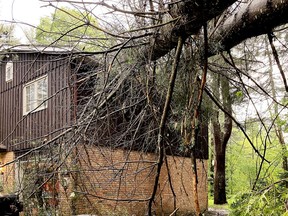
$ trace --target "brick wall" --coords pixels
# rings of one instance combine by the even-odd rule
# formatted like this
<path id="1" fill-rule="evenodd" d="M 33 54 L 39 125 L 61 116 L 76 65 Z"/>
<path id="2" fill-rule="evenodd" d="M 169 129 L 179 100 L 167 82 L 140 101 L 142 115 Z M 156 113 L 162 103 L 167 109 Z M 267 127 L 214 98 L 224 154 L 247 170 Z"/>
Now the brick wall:
<path id="1" fill-rule="evenodd" d="M 93 214 L 102 215 L 117 214 L 122 215 L 127 214 L 144 215 L 147 209 L 147 204 L 152 192 L 156 171 L 157 154 L 144 154 L 136 151 L 114 150 L 107 148 L 82 146 L 77 149 L 69 163 L 69 177 L 65 177 L 69 182 L 69 187 L 62 191 L 60 199 L 62 203 L 62 215 L 79 214 Z M 192 184 L 192 167 L 190 158 L 168 156 L 167 160 L 163 165 L 157 192 L 156 200 L 153 205 L 153 211 L 158 215 L 161 213 L 168 214 L 172 212 L 175 208 L 179 208 L 178 212 L 182 212 L 186 214 L 194 211 L 193 203 Z M 201 161 L 197 161 L 198 180 L 199 182 L 198 187 L 201 211 L 207 210 L 207 160 Z M 70 209 L 72 205 L 74 209 Z"/>
<path id="2" fill-rule="evenodd" d="M 108 148 L 98 147 L 80 146 L 67 161 L 65 168 L 65 172 L 61 171 L 59 175 L 60 186 L 59 191 L 59 215 L 89 214 L 106 215 L 145 215 L 147 208 L 148 199 L 150 198 L 153 188 L 156 171 L 157 154 L 146 154 L 135 151 L 115 150 L 111 150 Z M 192 188 L 192 167 L 190 158 L 168 156 L 162 168 L 155 202 L 153 204 L 153 211 L 158 215 L 169 215 L 175 208 L 179 208 L 178 212 L 185 214 L 193 213 L 194 207 Z M 207 209 L 208 202 L 207 189 L 207 160 L 197 160 L 198 183 L 198 188 L 201 211 Z M 3 193 L 10 193 L 14 191 L 15 165 L 9 165 L 3 169 Z M 0 153 L 0 160 L 3 164 L 13 160 L 14 156 L 13 152 Z"/>
<path id="3" fill-rule="evenodd" d="M 183 212 L 184 214 L 193 213 L 194 211 L 194 200 L 192 184 L 192 166 L 190 158 L 168 156 L 167 160 L 163 166 L 162 172 L 160 177 L 160 181 L 159 190 L 157 202 L 157 207 L 158 213 L 162 211 L 165 213 L 171 213 L 175 209 L 179 208 L 178 212 Z M 198 195 L 200 202 L 200 210 L 205 211 L 208 207 L 208 199 L 207 176 L 207 160 L 197 160 L 198 189 Z M 168 176 L 168 171 L 170 174 L 170 179 Z M 174 196 L 172 191 L 172 190 L 174 191 Z M 161 205 L 163 208 L 161 209 Z"/>
<path id="4" fill-rule="evenodd" d="M 0 181 L 2 185 L 2 191 L 0 191 L 0 193 L 5 194 L 10 194 L 14 192 L 15 174 L 15 166 L 16 165 L 12 164 L 2 168 L 2 170 L 0 174 Z M 0 153 L 0 161 L 2 165 L 12 161 L 14 160 L 14 153 L 12 152 L 7 152 L 3 153 Z"/>

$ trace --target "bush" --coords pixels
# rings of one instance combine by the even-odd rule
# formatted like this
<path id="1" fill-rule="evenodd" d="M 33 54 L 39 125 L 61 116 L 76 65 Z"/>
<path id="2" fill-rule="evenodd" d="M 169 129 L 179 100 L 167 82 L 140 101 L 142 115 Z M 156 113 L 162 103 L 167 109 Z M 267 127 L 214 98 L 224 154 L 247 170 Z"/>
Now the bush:
<path id="1" fill-rule="evenodd" d="M 252 192 L 247 192 L 236 195 L 235 200 L 231 205 L 231 215 L 239 216 L 252 215 L 259 216 L 263 215 L 264 216 L 269 215 L 278 216 L 285 214 L 285 208 L 284 204 L 288 199 L 288 194 L 287 196 L 288 189 L 281 184 L 276 183 L 269 186 L 261 190 Z"/>

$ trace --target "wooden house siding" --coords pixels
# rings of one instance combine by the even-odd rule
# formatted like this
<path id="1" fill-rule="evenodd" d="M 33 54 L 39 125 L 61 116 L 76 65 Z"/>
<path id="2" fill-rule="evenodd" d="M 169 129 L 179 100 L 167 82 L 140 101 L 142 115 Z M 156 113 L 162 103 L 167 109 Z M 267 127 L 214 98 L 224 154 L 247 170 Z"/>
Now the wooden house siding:
<path id="1" fill-rule="evenodd" d="M 68 55 L 58 55 L 34 53 L 20 53 L 3 59 L 0 64 L 0 95 L 1 99 L 0 106 L 0 143 L 5 145 L 9 151 L 21 150 L 30 148 L 40 144 L 46 138 L 50 138 L 54 137 L 61 132 L 61 130 L 70 124 L 71 114 L 70 116 L 71 96 L 69 86 L 70 73 L 71 73 Z M 23 115 L 23 89 L 26 84 L 44 75 L 48 76 L 48 108 Z M 5 82 L 5 70 L 6 62 L 13 59 L 13 80 L 9 82 Z"/>

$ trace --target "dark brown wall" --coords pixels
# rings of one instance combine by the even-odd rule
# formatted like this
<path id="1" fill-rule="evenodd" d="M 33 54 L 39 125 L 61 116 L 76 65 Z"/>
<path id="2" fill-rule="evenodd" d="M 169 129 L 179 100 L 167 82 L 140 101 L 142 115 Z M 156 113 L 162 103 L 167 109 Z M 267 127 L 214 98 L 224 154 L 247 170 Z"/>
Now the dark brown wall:
<path id="1" fill-rule="evenodd" d="M 17 150 L 30 148 L 44 141 L 44 137 L 50 138 L 55 136 L 61 132 L 62 128 L 70 124 L 71 115 L 70 114 L 70 91 L 68 83 L 69 79 L 70 69 L 69 61 L 67 56 L 54 55 L 34 53 L 19 53 L 16 55 L 12 55 L 8 58 L 5 57 L 0 63 L 0 142 L 8 147 L 8 150 Z M 39 111 L 23 116 L 23 99 L 22 97 L 24 84 L 46 74 L 48 75 L 48 108 L 43 110 Z M 13 59 L 13 81 L 6 83 L 5 78 L 5 66 L 10 57 Z"/>

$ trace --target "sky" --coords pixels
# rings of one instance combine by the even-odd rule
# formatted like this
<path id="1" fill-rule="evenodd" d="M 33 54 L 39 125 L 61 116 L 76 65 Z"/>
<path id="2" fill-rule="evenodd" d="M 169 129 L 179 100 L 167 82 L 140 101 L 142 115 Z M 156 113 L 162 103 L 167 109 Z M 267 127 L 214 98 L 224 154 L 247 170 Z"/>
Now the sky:
<path id="1" fill-rule="evenodd" d="M 1 20 L 13 20 L 17 21 L 28 22 L 32 24 L 37 25 L 41 16 L 50 14 L 52 10 L 48 8 L 50 7 L 45 7 L 45 3 L 47 6 L 47 3 L 40 2 L 39 0 L 0 0 L 0 14 Z"/>
<path id="2" fill-rule="evenodd" d="M 53 8 L 49 7 L 47 7 L 47 3 L 40 2 L 39 0 L 0 0 L 0 21 L 5 23 L 9 23 L 11 21 L 27 23 L 31 25 L 37 26 L 39 24 L 41 16 L 42 17 L 50 14 L 53 12 Z M 28 42 L 26 38 L 23 30 L 28 29 L 28 25 L 18 24 L 16 24 L 16 28 L 15 33 L 16 37 L 20 39 L 22 43 Z"/>
<path id="3" fill-rule="evenodd" d="M 29 29 L 29 25 L 37 26 L 40 22 L 40 18 L 52 14 L 56 9 L 48 5 L 49 3 L 38 0 L 0 0 L 0 23 L 7 23 L 16 22 L 15 31 L 16 38 L 20 39 L 21 43 L 29 43 L 25 35 L 24 31 Z M 93 12 L 98 15 L 103 14 L 107 12 L 107 10 L 100 9 L 97 7 L 93 7 Z M 67 7 L 71 7 L 71 4 L 67 3 L 59 3 L 55 2 L 52 4 L 58 7 L 64 6 Z M 112 4 L 115 1 L 106 1 Z M 80 6 L 83 1 L 79 0 Z M 20 24 L 21 23 L 26 23 L 30 25 Z M 119 3 L 118 0 L 115 2 Z"/>

